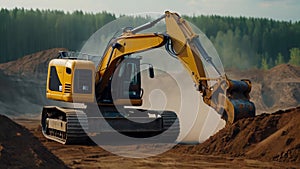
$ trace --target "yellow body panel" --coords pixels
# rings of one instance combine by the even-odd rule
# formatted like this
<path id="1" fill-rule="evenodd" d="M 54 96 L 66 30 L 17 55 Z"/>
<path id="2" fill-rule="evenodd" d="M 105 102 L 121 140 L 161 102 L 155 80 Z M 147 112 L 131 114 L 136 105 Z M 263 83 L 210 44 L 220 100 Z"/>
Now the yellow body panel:
<path id="1" fill-rule="evenodd" d="M 49 100 L 50 99 L 68 102 L 94 102 L 95 98 L 94 97 L 95 90 L 94 85 L 94 77 L 95 67 L 93 63 L 93 62 L 82 60 L 60 59 L 54 59 L 50 61 L 48 68 L 47 85 L 46 92 L 46 96 Z M 92 88 L 90 93 L 76 93 L 74 90 L 74 72 L 77 70 L 89 70 L 93 73 L 91 73 L 92 77 L 89 78 L 92 80 L 91 85 Z M 51 90 L 50 87 L 50 78 L 54 78 L 54 75 L 51 75 L 51 68 L 55 67 L 60 84 L 58 87 L 58 90 Z M 71 70 L 71 72 L 67 74 L 67 69 Z"/>

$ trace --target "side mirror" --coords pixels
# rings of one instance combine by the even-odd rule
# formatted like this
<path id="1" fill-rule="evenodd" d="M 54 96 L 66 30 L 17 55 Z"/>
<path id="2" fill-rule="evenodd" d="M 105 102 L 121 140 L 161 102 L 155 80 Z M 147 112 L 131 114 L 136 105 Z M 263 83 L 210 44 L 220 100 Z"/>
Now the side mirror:
<path id="1" fill-rule="evenodd" d="M 149 65 L 149 76 L 150 78 L 154 78 L 154 69 L 152 65 Z"/>

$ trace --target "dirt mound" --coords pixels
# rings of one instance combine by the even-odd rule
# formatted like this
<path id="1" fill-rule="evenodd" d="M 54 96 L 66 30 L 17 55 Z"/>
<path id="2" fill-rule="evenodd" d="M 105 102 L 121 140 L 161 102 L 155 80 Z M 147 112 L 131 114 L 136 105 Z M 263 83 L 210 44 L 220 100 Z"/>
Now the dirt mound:
<path id="1" fill-rule="evenodd" d="M 0 70 L 0 82 L 1 80 L 0 86 L 1 90 L 0 91 L 0 113 L 10 117 L 17 116 L 25 116 L 30 118 L 39 115 L 41 111 L 43 105 L 51 105 L 53 101 L 46 99 L 45 95 L 46 77 L 41 78 L 27 77 L 10 76 L 5 74 Z"/>
<path id="2" fill-rule="evenodd" d="M 66 168 L 63 162 L 51 153 L 39 142 L 37 138 L 32 135 L 28 130 L 21 126 L 17 124 L 8 118 L 0 114 L 0 168 Z"/>
<path id="3" fill-rule="evenodd" d="M 0 69 L 4 71 L 5 74 L 12 75 L 31 76 L 33 75 L 37 76 L 41 73 L 46 73 L 47 71 L 48 64 L 50 60 L 56 57 L 59 51 L 65 51 L 68 49 L 60 48 L 55 48 L 51 49 L 39 52 L 33 54 L 27 55 L 15 61 L 13 61 L 6 63 L 0 64 Z"/>
<path id="4" fill-rule="evenodd" d="M 226 71 L 230 78 L 235 79 L 241 79 L 246 78 L 252 80 L 252 90 L 250 94 L 251 98 L 255 104 L 257 111 L 257 115 L 265 112 L 269 113 L 274 112 L 281 109 L 286 109 L 299 106 L 300 104 L 300 67 L 295 66 L 287 64 L 283 64 L 275 67 L 269 70 L 263 71 L 265 70 L 256 70 L 240 71 L 228 70 Z"/>
<path id="5" fill-rule="evenodd" d="M 296 80 L 298 81 L 300 77 L 300 67 L 295 66 L 288 64 L 281 64 L 271 69 L 266 72 L 267 73 L 266 76 L 264 76 L 265 79 L 271 81 L 280 81 L 285 80 L 292 81 L 292 82 Z"/>
<path id="6" fill-rule="evenodd" d="M 3 90 L 0 90 L 0 113 L 6 115 L 10 117 L 17 116 L 35 116 L 39 114 L 43 105 L 51 105 L 52 101 L 46 99 L 45 95 L 46 77 L 48 62 L 53 58 L 57 56 L 58 51 L 67 49 L 61 48 L 55 48 L 28 55 L 23 57 L 17 60 L 6 63 L 0 64 L 0 88 Z"/>
<path id="7" fill-rule="evenodd" d="M 268 71 L 264 75 L 264 79 L 262 85 L 262 92 L 261 94 L 263 99 L 263 103 L 273 111 L 284 108 L 288 108 L 298 106 L 300 103 L 300 67 L 292 66 L 293 65 L 283 64 L 285 65 L 280 65 L 273 68 Z"/>
<path id="8" fill-rule="evenodd" d="M 208 154 L 218 155 L 223 154 L 235 157 L 244 157 L 270 161 L 293 162 L 300 163 L 300 134 L 299 136 L 300 125 L 299 121 L 300 117 L 300 107 L 296 108 L 283 111 L 279 111 L 272 114 L 264 114 L 251 118 L 240 120 L 231 126 L 228 126 L 221 130 L 213 136 L 212 136 L 202 144 L 195 146 L 188 146 L 181 150 L 182 151 L 191 153 Z"/>

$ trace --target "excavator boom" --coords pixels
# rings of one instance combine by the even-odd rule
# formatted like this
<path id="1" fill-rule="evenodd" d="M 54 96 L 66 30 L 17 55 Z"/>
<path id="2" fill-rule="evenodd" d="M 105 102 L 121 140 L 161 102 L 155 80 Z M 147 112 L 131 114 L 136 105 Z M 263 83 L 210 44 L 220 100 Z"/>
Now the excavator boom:
<path id="1" fill-rule="evenodd" d="M 236 81 L 228 79 L 226 75 L 222 75 L 221 72 L 213 62 L 211 58 L 199 40 L 198 36 L 187 22 L 176 13 L 171 13 L 167 11 L 165 14 L 167 33 L 171 38 L 174 53 L 183 64 L 192 77 L 192 78 L 198 89 L 202 94 L 203 99 L 205 103 L 215 109 L 220 114 L 227 124 L 231 124 L 240 119 L 255 116 L 255 106 L 250 100 L 249 94 L 251 90 L 251 80 L 246 80 Z M 209 64 L 218 76 L 216 79 L 207 77 L 203 64 Z M 207 82 L 212 80 L 217 82 L 213 86 L 209 86 Z"/>

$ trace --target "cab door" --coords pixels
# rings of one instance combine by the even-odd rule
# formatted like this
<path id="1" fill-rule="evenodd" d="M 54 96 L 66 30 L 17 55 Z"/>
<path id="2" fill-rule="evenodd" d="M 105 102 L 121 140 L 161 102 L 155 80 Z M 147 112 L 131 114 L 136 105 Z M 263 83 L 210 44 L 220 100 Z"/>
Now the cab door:
<path id="1" fill-rule="evenodd" d="M 119 65 L 117 68 L 115 73 L 113 77 L 112 95 L 117 97 L 117 99 L 141 99 L 142 90 L 141 85 L 140 64 L 140 59 L 138 58 L 125 58 Z"/>

